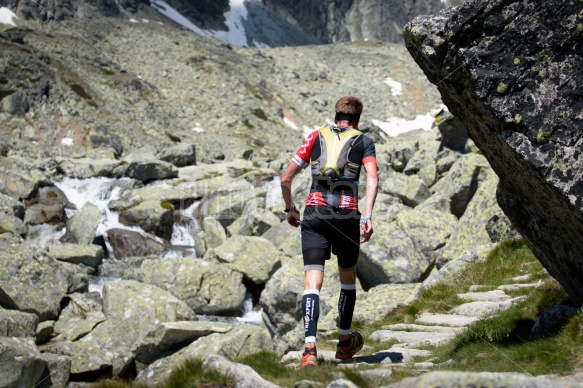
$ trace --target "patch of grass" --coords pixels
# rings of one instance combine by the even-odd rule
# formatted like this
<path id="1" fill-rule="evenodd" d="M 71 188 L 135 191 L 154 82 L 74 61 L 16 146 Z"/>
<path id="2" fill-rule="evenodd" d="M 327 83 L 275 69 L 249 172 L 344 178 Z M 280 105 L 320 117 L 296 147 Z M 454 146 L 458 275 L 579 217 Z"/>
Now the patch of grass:
<path id="1" fill-rule="evenodd" d="M 162 385 L 167 388 L 180 388 L 184 387 L 203 388 L 217 388 L 221 387 L 228 388 L 235 388 L 234 378 L 230 376 L 227 376 L 215 371 L 208 371 L 202 372 L 201 369 L 203 361 L 195 359 L 190 359 L 172 372 L 168 380 Z"/>
<path id="2" fill-rule="evenodd" d="M 432 287 L 421 292 L 420 297 L 410 305 L 392 313 L 388 319 L 389 323 L 409 323 L 414 321 L 417 315 L 425 312 L 444 313 L 465 302 L 456 295 L 468 292 L 470 285 L 484 285 L 489 286 L 493 289 L 501 285 L 511 283 L 511 278 L 521 275 L 529 275 L 534 279 L 539 279 L 544 276 L 540 274 L 543 269 L 542 265 L 534 256 L 524 241 L 518 240 L 507 240 L 497 245 L 490 253 L 484 262 L 477 262 L 469 264 L 464 270 L 454 275 L 452 281 L 445 283 L 439 283 Z M 516 292 L 524 294 L 528 293 L 530 289 Z"/>

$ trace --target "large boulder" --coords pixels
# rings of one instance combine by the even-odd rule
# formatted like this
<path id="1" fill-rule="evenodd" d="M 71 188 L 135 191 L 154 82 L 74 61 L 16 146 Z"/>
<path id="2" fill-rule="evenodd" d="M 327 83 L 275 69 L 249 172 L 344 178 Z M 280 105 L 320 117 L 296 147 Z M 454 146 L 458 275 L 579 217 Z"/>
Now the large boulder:
<path id="1" fill-rule="evenodd" d="M 583 56 L 577 48 L 580 44 L 580 3 L 536 0 L 526 3 L 501 0 L 494 3 L 470 1 L 459 7 L 448 8 L 433 16 L 419 16 L 406 26 L 404 34 L 407 48 L 432 83 L 436 84 L 444 102 L 452 113 L 459 118 L 500 179 L 497 192 L 497 202 L 527 242 L 532 251 L 552 276 L 558 280 L 575 304 L 583 304 L 583 214 L 583 199 L 580 150 L 583 146 L 583 138 L 579 137 L 581 124 L 581 93 Z M 527 16 L 529 23 L 514 23 Z"/>
<path id="2" fill-rule="evenodd" d="M 429 260 L 417 249 L 411 237 L 395 222 L 385 222 L 375 225 L 375 233 L 369 242 L 362 244 L 357 265 L 357 272 L 364 288 L 368 289 L 381 284 L 396 283 L 407 283 L 420 281 L 430 264 Z"/>
<path id="3" fill-rule="evenodd" d="M 195 145 L 191 144 L 182 144 L 171 147 L 165 149 L 156 155 L 157 158 L 164 161 L 172 164 L 177 167 L 182 167 L 187 166 L 196 165 L 196 150 Z"/>
<path id="4" fill-rule="evenodd" d="M 197 259 L 187 259 L 144 260 L 139 270 L 133 271 L 137 279 L 142 282 L 155 285 L 168 291 L 184 302 L 198 314 L 221 315 L 231 315 L 238 316 L 242 314 L 244 306 L 244 301 L 246 290 L 243 284 L 243 275 L 226 266 Z"/>
<path id="5" fill-rule="evenodd" d="M 21 311 L 0 309 L 0 337 L 25 337 L 34 338 L 36 334 L 36 330 L 38 323 L 38 318 L 35 314 L 20 312 Z"/>
<path id="6" fill-rule="evenodd" d="M 44 360 L 32 339 L 28 338 L 12 338 L 0 337 L 0 387 L 33 387 L 38 385 L 49 376 L 48 362 Z"/>
<path id="7" fill-rule="evenodd" d="M 139 373 L 135 381 L 137 384 L 157 385 L 163 383 L 169 376 L 173 369 L 181 365 L 187 360 L 192 359 L 205 360 L 208 356 L 213 354 L 222 356 L 232 360 L 238 357 L 242 357 L 264 351 L 271 352 L 273 348 L 272 340 L 267 329 L 258 326 L 241 324 L 242 325 L 235 325 L 232 330 L 224 334 L 216 333 L 200 338 L 188 346 L 170 356 L 157 360 Z"/>
<path id="8" fill-rule="evenodd" d="M 96 269 L 101 263 L 104 257 L 104 251 L 102 247 L 98 245 L 96 245 L 62 244 L 64 245 L 57 245 L 49 247 L 49 255 L 57 260 L 77 264 L 82 264 Z"/>
<path id="9" fill-rule="evenodd" d="M 159 242 L 150 236 L 145 235 L 135 231 L 124 229 L 115 228 L 107 230 L 107 236 L 112 248 L 113 252 L 109 252 L 110 256 L 114 256 L 117 260 L 122 260 L 128 257 L 134 257 L 156 255 L 162 254 L 166 249 L 166 245 Z"/>
<path id="10" fill-rule="evenodd" d="M 101 212 L 99 208 L 88 201 L 80 210 L 67 220 L 66 225 L 66 231 L 60 241 L 64 243 L 85 244 L 91 244 L 94 240 L 101 217 Z"/>
<path id="11" fill-rule="evenodd" d="M 43 251 L 30 247 L 9 234 L 2 234 L 0 238 L 0 244 L 3 248 L 0 252 L 0 261 L 2 265 L 0 269 L 0 306 L 36 314 L 41 321 L 58 317 L 61 299 L 67 294 L 69 284 L 66 273 L 55 259 L 46 255 Z"/>
<path id="12" fill-rule="evenodd" d="M 266 283 L 280 266 L 283 255 L 270 241 L 260 237 L 238 235 L 229 239 L 220 246 L 215 249 L 215 253 L 220 262 L 231 263 L 234 269 L 244 274 L 245 278 L 256 284 L 262 284 Z"/>
<path id="13" fill-rule="evenodd" d="M 129 226 L 138 226 L 146 232 L 168 240 L 172 237 L 173 227 L 173 221 L 174 207 L 170 202 L 148 201 L 142 201 L 137 205 L 121 211 L 119 215 L 119 221 L 123 224 Z"/>

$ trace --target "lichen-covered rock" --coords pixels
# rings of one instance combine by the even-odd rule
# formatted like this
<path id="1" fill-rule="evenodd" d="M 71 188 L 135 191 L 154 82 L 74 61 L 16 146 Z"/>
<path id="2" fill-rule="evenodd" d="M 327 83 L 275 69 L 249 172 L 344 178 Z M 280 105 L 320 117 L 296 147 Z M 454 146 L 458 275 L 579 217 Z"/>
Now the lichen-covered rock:
<path id="1" fill-rule="evenodd" d="M 101 216 L 101 213 L 98 207 L 93 204 L 88 202 L 76 213 L 67 220 L 66 225 L 66 231 L 60 241 L 64 243 L 83 244 L 87 245 L 93 243 L 100 220 Z"/>
<path id="2" fill-rule="evenodd" d="M 101 263 L 104 257 L 104 251 L 102 247 L 98 245 L 61 244 L 49 247 L 49 255 L 57 260 L 75 264 L 82 264 L 96 269 Z"/>
<path id="3" fill-rule="evenodd" d="M 255 188 L 252 184 L 244 180 L 238 180 L 227 184 L 215 190 L 208 190 L 205 194 L 200 206 L 196 212 L 197 217 L 201 219 L 205 217 L 211 216 L 217 219 L 225 227 L 229 226 L 234 221 L 242 216 L 246 203 L 254 197 Z"/>
<path id="4" fill-rule="evenodd" d="M 115 169 L 122 163 L 119 160 L 111 159 L 75 158 L 56 158 L 57 163 L 67 177 L 79 179 L 86 179 L 94 177 L 112 177 Z"/>
<path id="5" fill-rule="evenodd" d="M 256 236 L 261 236 L 272 227 L 280 223 L 280 218 L 270 211 L 258 206 L 258 200 L 250 201 L 246 204 L 241 217 L 236 220 L 227 228 L 231 235 Z"/>
<path id="6" fill-rule="evenodd" d="M 4 213 L 0 209 L 0 234 L 5 233 L 10 233 L 17 236 L 25 236 L 27 232 L 26 226 L 21 219 L 9 214 Z"/>
<path id="7" fill-rule="evenodd" d="M 119 221 L 123 224 L 129 226 L 138 226 L 147 232 L 169 241 L 172 236 L 173 228 L 173 221 L 174 207 L 170 202 L 148 201 L 143 201 L 138 204 L 120 212 L 119 217 Z"/>
<path id="8" fill-rule="evenodd" d="M 195 145 L 191 144 L 183 144 L 170 147 L 165 149 L 156 155 L 156 158 L 172 164 L 177 167 L 183 167 L 187 166 L 196 165 L 196 150 Z"/>
<path id="9" fill-rule="evenodd" d="M 110 326 L 111 334 L 116 333 L 129 350 L 137 341 L 151 330 L 160 322 L 172 322 L 180 320 L 197 320 L 196 316 L 191 308 L 167 291 L 156 286 L 129 280 L 122 280 L 114 282 L 106 283 L 103 289 L 103 311 L 107 319 L 106 323 Z M 81 340 L 90 340 L 90 336 L 101 342 L 106 342 L 107 338 L 100 338 L 94 331 Z M 101 324 L 98 328 L 105 325 Z"/>
<path id="10" fill-rule="evenodd" d="M 70 377 L 70 373 L 72 362 L 71 357 L 66 356 L 62 355 L 58 355 L 49 353 L 41 353 L 41 357 L 47 362 L 49 370 L 50 376 L 46 381 L 46 382 L 51 384 L 51 386 L 56 387 L 66 387 Z"/>
<path id="11" fill-rule="evenodd" d="M 61 224 L 66 222 L 67 218 L 64 207 L 59 204 L 52 204 L 50 205 L 39 203 L 26 208 L 24 222 L 28 225 L 36 225 L 48 223 L 53 224 Z"/>
<path id="12" fill-rule="evenodd" d="M 495 195 L 496 186 L 498 179 L 491 171 L 488 178 L 479 187 L 459 221 L 446 245 L 440 253 L 437 261 L 440 267 L 450 260 L 455 260 L 460 257 L 463 253 L 477 246 L 491 243 L 490 237 L 486 230 L 486 226 L 490 219 L 496 214 L 500 212 Z"/>
<path id="13" fill-rule="evenodd" d="M 170 163 L 159 160 L 131 160 L 131 156 L 128 164 L 122 164 L 114 170 L 114 175 L 123 176 L 145 182 L 163 179 L 170 179 L 178 176 L 178 170 Z"/>
<path id="14" fill-rule="evenodd" d="M 381 190 L 384 193 L 389 194 L 398 198 L 406 205 L 411 207 L 415 207 L 425 200 L 430 197 L 431 194 L 426 184 L 418 177 L 414 175 L 406 175 L 402 173 L 397 173 L 393 172 L 388 174 L 386 180 L 382 183 Z"/>
<path id="15" fill-rule="evenodd" d="M 207 217 L 203 219 L 202 225 L 204 232 L 204 239 L 207 248 L 215 248 L 219 246 L 224 243 L 227 239 L 226 231 L 219 221 L 212 217 Z"/>
<path id="16" fill-rule="evenodd" d="M 396 283 L 408 283 L 418 281 L 429 267 L 429 261 L 418 251 L 410 237 L 406 233 L 396 222 L 384 222 L 375 225 L 374 233 L 369 242 L 362 244 L 357 267 L 358 274 L 364 288 L 368 289 L 381 284 Z"/>
<path id="17" fill-rule="evenodd" d="M 436 84 L 448 109 L 461 121 L 500 179 L 497 194 L 498 203 L 549 273 L 559 281 L 576 305 L 583 304 L 583 242 L 580 237 L 583 233 L 581 174 L 580 99 L 583 76 L 578 70 L 583 62 L 583 55 L 573 48 L 581 42 L 581 25 L 580 4 L 573 2 L 535 0 L 527 3 L 506 1 L 488 2 L 466 2 L 463 6 L 449 8 L 433 16 L 419 16 L 407 25 L 404 32 L 406 47 L 432 83 Z M 514 23 L 528 15 L 528 23 Z"/>
<path id="18" fill-rule="evenodd" d="M 240 324 L 242 325 L 235 325 L 232 330 L 224 334 L 215 333 L 201 338 L 197 340 L 190 345 L 168 357 L 157 360 L 141 371 L 134 382 L 141 384 L 156 384 L 163 383 L 169 376 L 173 369 L 184 363 L 187 359 L 194 359 L 205 360 L 211 354 L 219 355 L 231 360 L 263 351 L 272 352 L 273 348 L 271 337 L 267 329 L 257 326 Z"/>
<path id="19" fill-rule="evenodd" d="M 543 376 L 535 376 L 517 373 L 489 372 L 467 372 L 445 371 L 433 371 L 414 377 L 408 377 L 397 383 L 392 384 L 391 387 L 396 388 L 415 388 L 445 386 L 482 386 L 495 388 L 512 387 L 523 387 L 542 388 L 551 386 L 556 387 L 572 387 L 574 383 L 567 380 L 563 382 Z"/>
<path id="20" fill-rule="evenodd" d="M 0 269 L 0 304 L 6 307 L 36 314 L 41 321 L 57 317 L 60 310 L 60 301 L 68 290 L 68 279 L 60 264 L 54 259 L 46 255 L 43 251 L 32 248 L 10 235 L 4 233 L 0 238 L 0 244 L 3 248 L 0 252 L 0 261 L 2 265 Z"/>
<path id="21" fill-rule="evenodd" d="M 160 260 L 143 260 L 139 270 L 135 270 L 133 275 L 141 282 L 155 285 L 164 289 L 184 302 L 198 314 L 219 315 L 230 315 L 237 316 L 242 314 L 246 290 L 243 284 L 243 275 L 227 266 L 196 259 L 174 259 Z"/>
<path id="22" fill-rule="evenodd" d="M 75 293 L 68 295 L 69 303 L 62 311 L 57 322 L 54 325 L 54 332 L 56 335 L 54 341 L 75 341 L 79 339 L 92 331 L 97 325 L 106 320 L 106 318 L 102 311 L 101 303 L 95 300 L 86 294 Z"/>
<path id="23" fill-rule="evenodd" d="M 256 284 L 262 284 L 266 283 L 277 269 L 281 266 L 282 254 L 271 242 L 261 237 L 247 236 L 234 236 L 215 249 L 215 253 L 221 262 L 231 263 L 233 269 L 244 274 L 245 277 Z"/>
<path id="24" fill-rule="evenodd" d="M 27 337 L 34 338 L 36 335 L 36 328 L 38 324 L 38 315 L 12 310 L 0 309 L 0 337 Z"/>
<path id="25" fill-rule="evenodd" d="M 0 337 L 0 387 L 34 387 L 49 375 L 48 365 L 37 348 L 33 340 L 29 338 L 12 338 Z"/>
<path id="26" fill-rule="evenodd" d="M 473 197 L 479 185 L 493 173 L 486 159 L 482 155 L 471 153 L 473 154 L 462 155 L 449 170 L 446 176 L 434 185 L 431 189 L 434 194 L 420 205 L 420 209 L 433 209 L 451 213 L 460 218 L 464 213 L 469 203 Z"/>
<path id="27" fill-rule="evenodd" d="M 18 218 L 22 220 L 24 217 L 24 212 L 25 208 L 23 203 L 14 198 L 10 196 L 0 192 L 0 212 L 4 213 L 4 214 L 13 216 Z"/>
<path id="28" fill-rule="evenodd" d="M 270 241 L 280 250 L 286 255 L 292 257 L 300 253 L 302 249 L 301 247 L 300 228 L 294 228 L 286 221 L 281 221 L 281 222 L 273 226 L 262 235 L 261 237 Z"/>
<path id="29" fill-rule="evenodd" d="M 158 359 L 182 348 L 193 342 L 199 338 L 215 333 L 226 333 L 234 328 L 231 324 L 216 322 L 204 322 L 183 321 L 179 322 L 168 322 L 162 323 L 154 329 L 146 334 L 146 336 L 136 343 L 132 350 L 136 356 L 137 361 L 145 364 L 149 364 Z"/>

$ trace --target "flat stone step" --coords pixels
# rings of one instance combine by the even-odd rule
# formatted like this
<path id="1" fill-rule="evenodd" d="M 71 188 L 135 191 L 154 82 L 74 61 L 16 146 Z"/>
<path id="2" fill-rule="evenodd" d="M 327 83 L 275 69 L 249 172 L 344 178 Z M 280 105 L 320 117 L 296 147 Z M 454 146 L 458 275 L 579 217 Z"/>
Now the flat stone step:
<path id="1" fill-rule="evenodd" d="M 483 318 L 497 314 L 509 308 L 514 304 L 523 300 L 527 297 L 518 297 L 502 302 L 491 302 L 487 301 L 477 302 L 471 302 L 460 305 L 450 310 L 452 313 L 470 317 Z"/>
<path id="2" fill-rule="evenodd" d="M 464 331 L 466 329 L 462 327 L 443 326 L 435 325 L 404 324 L 393 324 L 391 325 L 387 325 L 382 327 L 382 329 L 397 331 L 427 332 L 444 333 L 453 333 L 457 334 Z"/>
<path id="3" fill-rule="evenodd" d="M 456 295 L 461 299 L 475 301 L 482 301 L 499 302 L 508 300 L 513 298 L 511 296 L 507 295 L 504 291 L 500 290 L 491 290 L 493 291 L 479 292 L 473 292 L 458 294 Z"/>
<path id="4" fill-rule="evenodd" d="M 402 331 L 378 330 L 371 334 L 370 338 L 373 340 L 377 340 L 381 342 L 387 342 L 393 340 L 395 340 L 399 342 L 403 348 L 414 348 L 426 346 L 441 346 L 449 342 L 455 337 L 456 333 L 443 333 L 421 332 L 408 332 Z"/>
<path id="5" fill-rule="evenodd" d="M 469 292 L 480 292 L 493 290 L 495 287 L 496 286 L 486 285 L 471 285 L 469 289 Z"/>
<path id="6" fill-rule="evenodd" d="M 496 288 L 499 290 L 506 291 L 515 291 L 520 290 L 526 288 L 537 288 L 543 284 L 542 281 L 538 281 L 540 282 L 532 283 L 528 283 L 508 284 L 502 285 Z"/>
<path id="7" fill-rule="evenodd" d="M 434 325 L 449 326 L 458 327 L 467 326 L 478 320 L 480 318 L 473 317 L 454 314 L 442 314 L 424 313 L 418 316 L 415 323 L 423 325 Z"/>

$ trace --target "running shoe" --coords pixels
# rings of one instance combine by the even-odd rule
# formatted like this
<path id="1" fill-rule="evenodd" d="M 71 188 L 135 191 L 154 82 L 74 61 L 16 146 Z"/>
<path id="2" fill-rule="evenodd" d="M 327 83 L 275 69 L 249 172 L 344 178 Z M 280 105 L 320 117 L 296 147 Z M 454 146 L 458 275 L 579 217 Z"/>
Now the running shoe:
<path id="1" fill-rule="evenodd" d="M 336 350 L 335 358 L 343 360 L 349 359 L 353 357 L 356 353 L 362 349 L 364 343 L 361 334 L 357 332 L 352 332 L 349 339 L 339 343 Z"/>
<path id="2" fill-rule="evenodd" d="M 302 356 L 302 361 L 300 365 L 297 369 L 301 369 L 307 366 L 317 366 L 317 352 L 315 348 L 313 348 L 308 351 L 305 351 Z"/>

